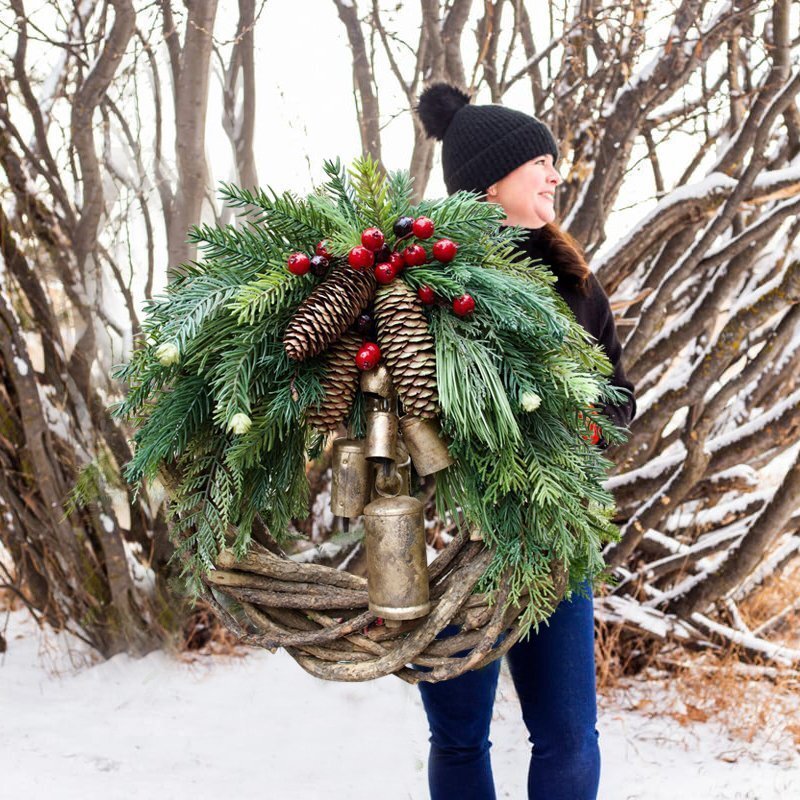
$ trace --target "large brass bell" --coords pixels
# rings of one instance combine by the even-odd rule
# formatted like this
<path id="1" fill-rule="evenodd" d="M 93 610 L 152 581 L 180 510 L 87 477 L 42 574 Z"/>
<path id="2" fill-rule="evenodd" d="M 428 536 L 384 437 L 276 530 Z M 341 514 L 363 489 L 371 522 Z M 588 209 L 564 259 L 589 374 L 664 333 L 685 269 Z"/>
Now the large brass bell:
<path id="1" fill-rule="evenodd" d="M 408 449 L 416 472 L 421 476 L 432 474 L 450 466 L 453 462 L 445 440 L 440 437 L 440 427 L 437 419 L 426 419 L 410 415 L 404 415 L 400 420 L 400 425 L 404 441 Z"/>
<path id="2" fill-rule="evenodd" d="M 334 515 L 345 518 L 344 528 L 348 528 L 348 520 L 360 516 L 363 512 L 365 506 L 370 502 L 371 480 L 370 471 L 372 466 L 364 457 L 364 440 L 339 437 L 333 441 L 331 493 L 331 509 Z"/>
<path id="3" fill-rule="evenodd" d="M 430 610 L 428 575 L 423 510 L 423 505 L 417 498 L 401 495 L 396 497 L 380 497 L 365 507 L 364 512 L 369 610 L 387 620 L 410 620 L 426 615 Z"/>

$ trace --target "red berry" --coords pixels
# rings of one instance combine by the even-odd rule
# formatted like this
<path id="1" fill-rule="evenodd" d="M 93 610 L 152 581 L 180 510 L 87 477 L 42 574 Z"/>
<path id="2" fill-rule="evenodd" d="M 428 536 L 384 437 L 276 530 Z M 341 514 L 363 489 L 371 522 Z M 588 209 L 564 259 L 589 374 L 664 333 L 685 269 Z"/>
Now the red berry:
<path id="1" fill-rule="evenodd" d="M 474 311 L 475 305 L 474 299 L 468 294 L 461 295 L 463 296 L 458 297 L 453 300 L 453 311 L 459 316 L 466 316 Z"/>
<path id="2" fill-rule="evenodd" d="M 389 257 L 389 261 L 395 268 L 397 273 L 401 272 L 405 266 L 405 262 L 402 255 L 397 252 L 392 252 Z"/>
<path id="3" fill-rule="evenodd" d="M 310 270 L 310 259 L 306 254 L 299 252 L 294 252 L 288 258 L 287 263 L 287 267 L 290 272 L 295 275 L 304 275 Z"/>
<path id="4" fill-rule="evenodd" d="M 361 347 L 356 356 L 355 361 L 359 369 L 364 370 L 369 370 L 374 368 L 380 360 L 381 356 L 381 352 L 377 344 L 371 342 L 367 342 Z"/>
<path id="5" fill-rule="evenodd" d="M 404 261 L 407 266 L 417 266 L 425 263 L 427 256 L 425 249 L 420 245 L 417 244 L 406 247 L 402 252 L 402 256 Z"/>
<path id="6" fill-rule="evenodd" d="M 374 270 L 375 277 L 378 283 L 383 284 L 391 283 L 395 278 L 397 274 L 395 267 L 390 263 L 383 263 L 377 265 Z"/>
<path id="7" fill-rule="evenodd" d="M 420 239 L 428 239 L 434 234 L 434 221 L 427 217 L 423 216 L 415 219 L 412 228 L 414 235 Z"/>
<path id="8" fill-rule="evenodd" d="M 356 246 L 350 250 L 348 257 L 348 262 L 351 267 L 358 270 L 368 268 L 372 266 L 374 258 L 372 251 L 362 246 Z"/>
<path id="9" fill-rule="evenodd" d="M 456 255 L 459 246 L 451 240 L 444 238 L 446 239 L 441 239 L 434 244 L 432 250 L 433 255 L 439 262 L 448 262 L 453 260 Z"/>
<path id="10" fill-rule="evenodd" d="M 326 258 L 330 261 L 333 257 L 329 250 L 326 248 L 329 244 L 329 240 L 326 239 L 321 241 L 316 245 L 315 250 L 315 254 Z"/>
<path id="11" fill-rule="evenodd" d="M 385 238 L 383 233 L 377 228 L 373 227 L 367 229 L 362 232 L 361 239 L 362 245 L 372 251 L 379 250 L 384 244 Z"/>
<path id="12" fill-rule="evenodd" d="M 432 288 L 426 285 L 422 285 L 417 292 L 418 297 L 423 304 L 428 305 L 432 305 L 435 301 L 435 294 Z"/>

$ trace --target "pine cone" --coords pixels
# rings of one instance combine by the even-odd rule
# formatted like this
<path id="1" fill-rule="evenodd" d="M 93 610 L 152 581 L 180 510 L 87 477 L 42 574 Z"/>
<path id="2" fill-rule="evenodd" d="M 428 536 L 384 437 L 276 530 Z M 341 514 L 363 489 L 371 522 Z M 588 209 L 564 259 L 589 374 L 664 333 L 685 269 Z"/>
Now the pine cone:
<path id="1" fill-rule="evenodd" d="M 335 268 L 324 282 L 318 285 L 300 305 L 286 328 L 283 339 L 284 348 L 291 360 L 302 361 L 325 350 L 350 327 L 373 296 L 376 281 L 371 271 L 358 271 L 347 266 Z"/>
<path id="2" fill-rule="evenodd" d="M 325 390 L 325 395 L 318 409 L 309 408 L 307 414 L 307 422 L 319 431 L 333 431 L 345 420 L 351 406 L 360 380 L 360 371 L 354 359 L 361 346 L 363 337 L 359 334 L 348 330 L 339 340 L 332 344 L 325 356 L 325 377 L 322 382 Z"/>
<path id="3" fill-rule="evenodd" d="M 377 336 L 379 345 L 396 390 L 403 403 L 406 412 L 422 418 L 435 418 L 438 413 L 438 390 L 436 382 L 436 368 L 434 340 L 428 328 L 427 319 L 415 294 L 401 278 L 379 288 L 375 296 L 374 307 L 378 332 Z"/>

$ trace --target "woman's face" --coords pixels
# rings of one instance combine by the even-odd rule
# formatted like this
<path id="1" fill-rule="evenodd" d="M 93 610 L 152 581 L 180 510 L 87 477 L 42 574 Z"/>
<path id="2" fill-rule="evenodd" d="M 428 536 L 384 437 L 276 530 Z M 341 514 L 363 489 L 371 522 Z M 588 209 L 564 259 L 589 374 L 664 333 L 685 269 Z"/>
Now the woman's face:
<path id="1" fill-rule="evenodd" d="M 562 178 L 555 168 L 552 155 L 548 153 L 526 162 L 489 187 L 487 191 L 487 201 L 499 204 L 506 214 L 505 224 L 534 228 L 542 227 L 555 219 L 555 209 L 554 205 L 555 187 L 562 183 Z"/>

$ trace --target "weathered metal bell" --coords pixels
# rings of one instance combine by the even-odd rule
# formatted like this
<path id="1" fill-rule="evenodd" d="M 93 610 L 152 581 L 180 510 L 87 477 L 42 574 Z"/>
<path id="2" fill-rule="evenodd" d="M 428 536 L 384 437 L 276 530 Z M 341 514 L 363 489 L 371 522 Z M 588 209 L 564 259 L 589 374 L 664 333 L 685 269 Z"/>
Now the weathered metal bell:
<path id="1" fill-rule="evenodd" d="M 435 473 L 451 465 L 453 461 L 448 450 L 447 443 L 439 434 L 440 430 L 438 419 L 425 419 L 410 415 L 406 415 L 401 418 L 400 422 L 403 438 L 411 457 L 414 467 L 418 474 L 422 476 Z"/>
<path id="2" fill-rule="evenodd" d="M 387 620 L 408 620 L 424 616 L 430 611 L 429 586 L 423 511 L 423 504 L 414 497 L 402 495 L 395 497 L 382 497 L 370 503 L 364 510 L 365 537 L 369 610 Z"/>
<path id="3" fill-rule="evenodd" d="M 334 515 L 352 519 L 362 514 L 365 506 L 370 502 L 371 479 L 370 472 L 371 464 L 365 459 L 363 439 L 351 439 L 341 437 L 334 439 L 332 457 L 331 508 Z"/>
<path id="4" fill-rule="evenodd" d="M 400 494 L 405 495 L 411 495 L 410 486 L 410 474 L 411 458 L 407 447 L 402 437 L 398 437 L 397 446 L 397 454 L 396 469 L 399 474 L 401 482 Z"/>
<path id="5" fill-rule="evenodd" d="M 395 461 L 397 457 L 396 446 L 398 434 L 398 418 L 395 412 L 388 408 L 389 402 L 383 401 L 383 410 L 366 410 L 366 439 L 365 456 L 368 460 L 377 461 L 382 461 L 386 460 Z"/>
<path id="6" fill-rule="evenodd" d="M 391 377 L 385 365 L 382 363 L 371 369 L 361 373 L 360 384 L 361 391 L 366 394 L 372 394 L 384 398 L 390 398 L 394 392 Z"/>
<path id="7" fill-rule="evenodd" d="M 372 474 L 371 501 L 380 497 L 393 497 L 399 495 L 410 495 L 410 457 L 401 437 L 399 437 L 397 443 L 397 461 L 373 464 Z"/>

